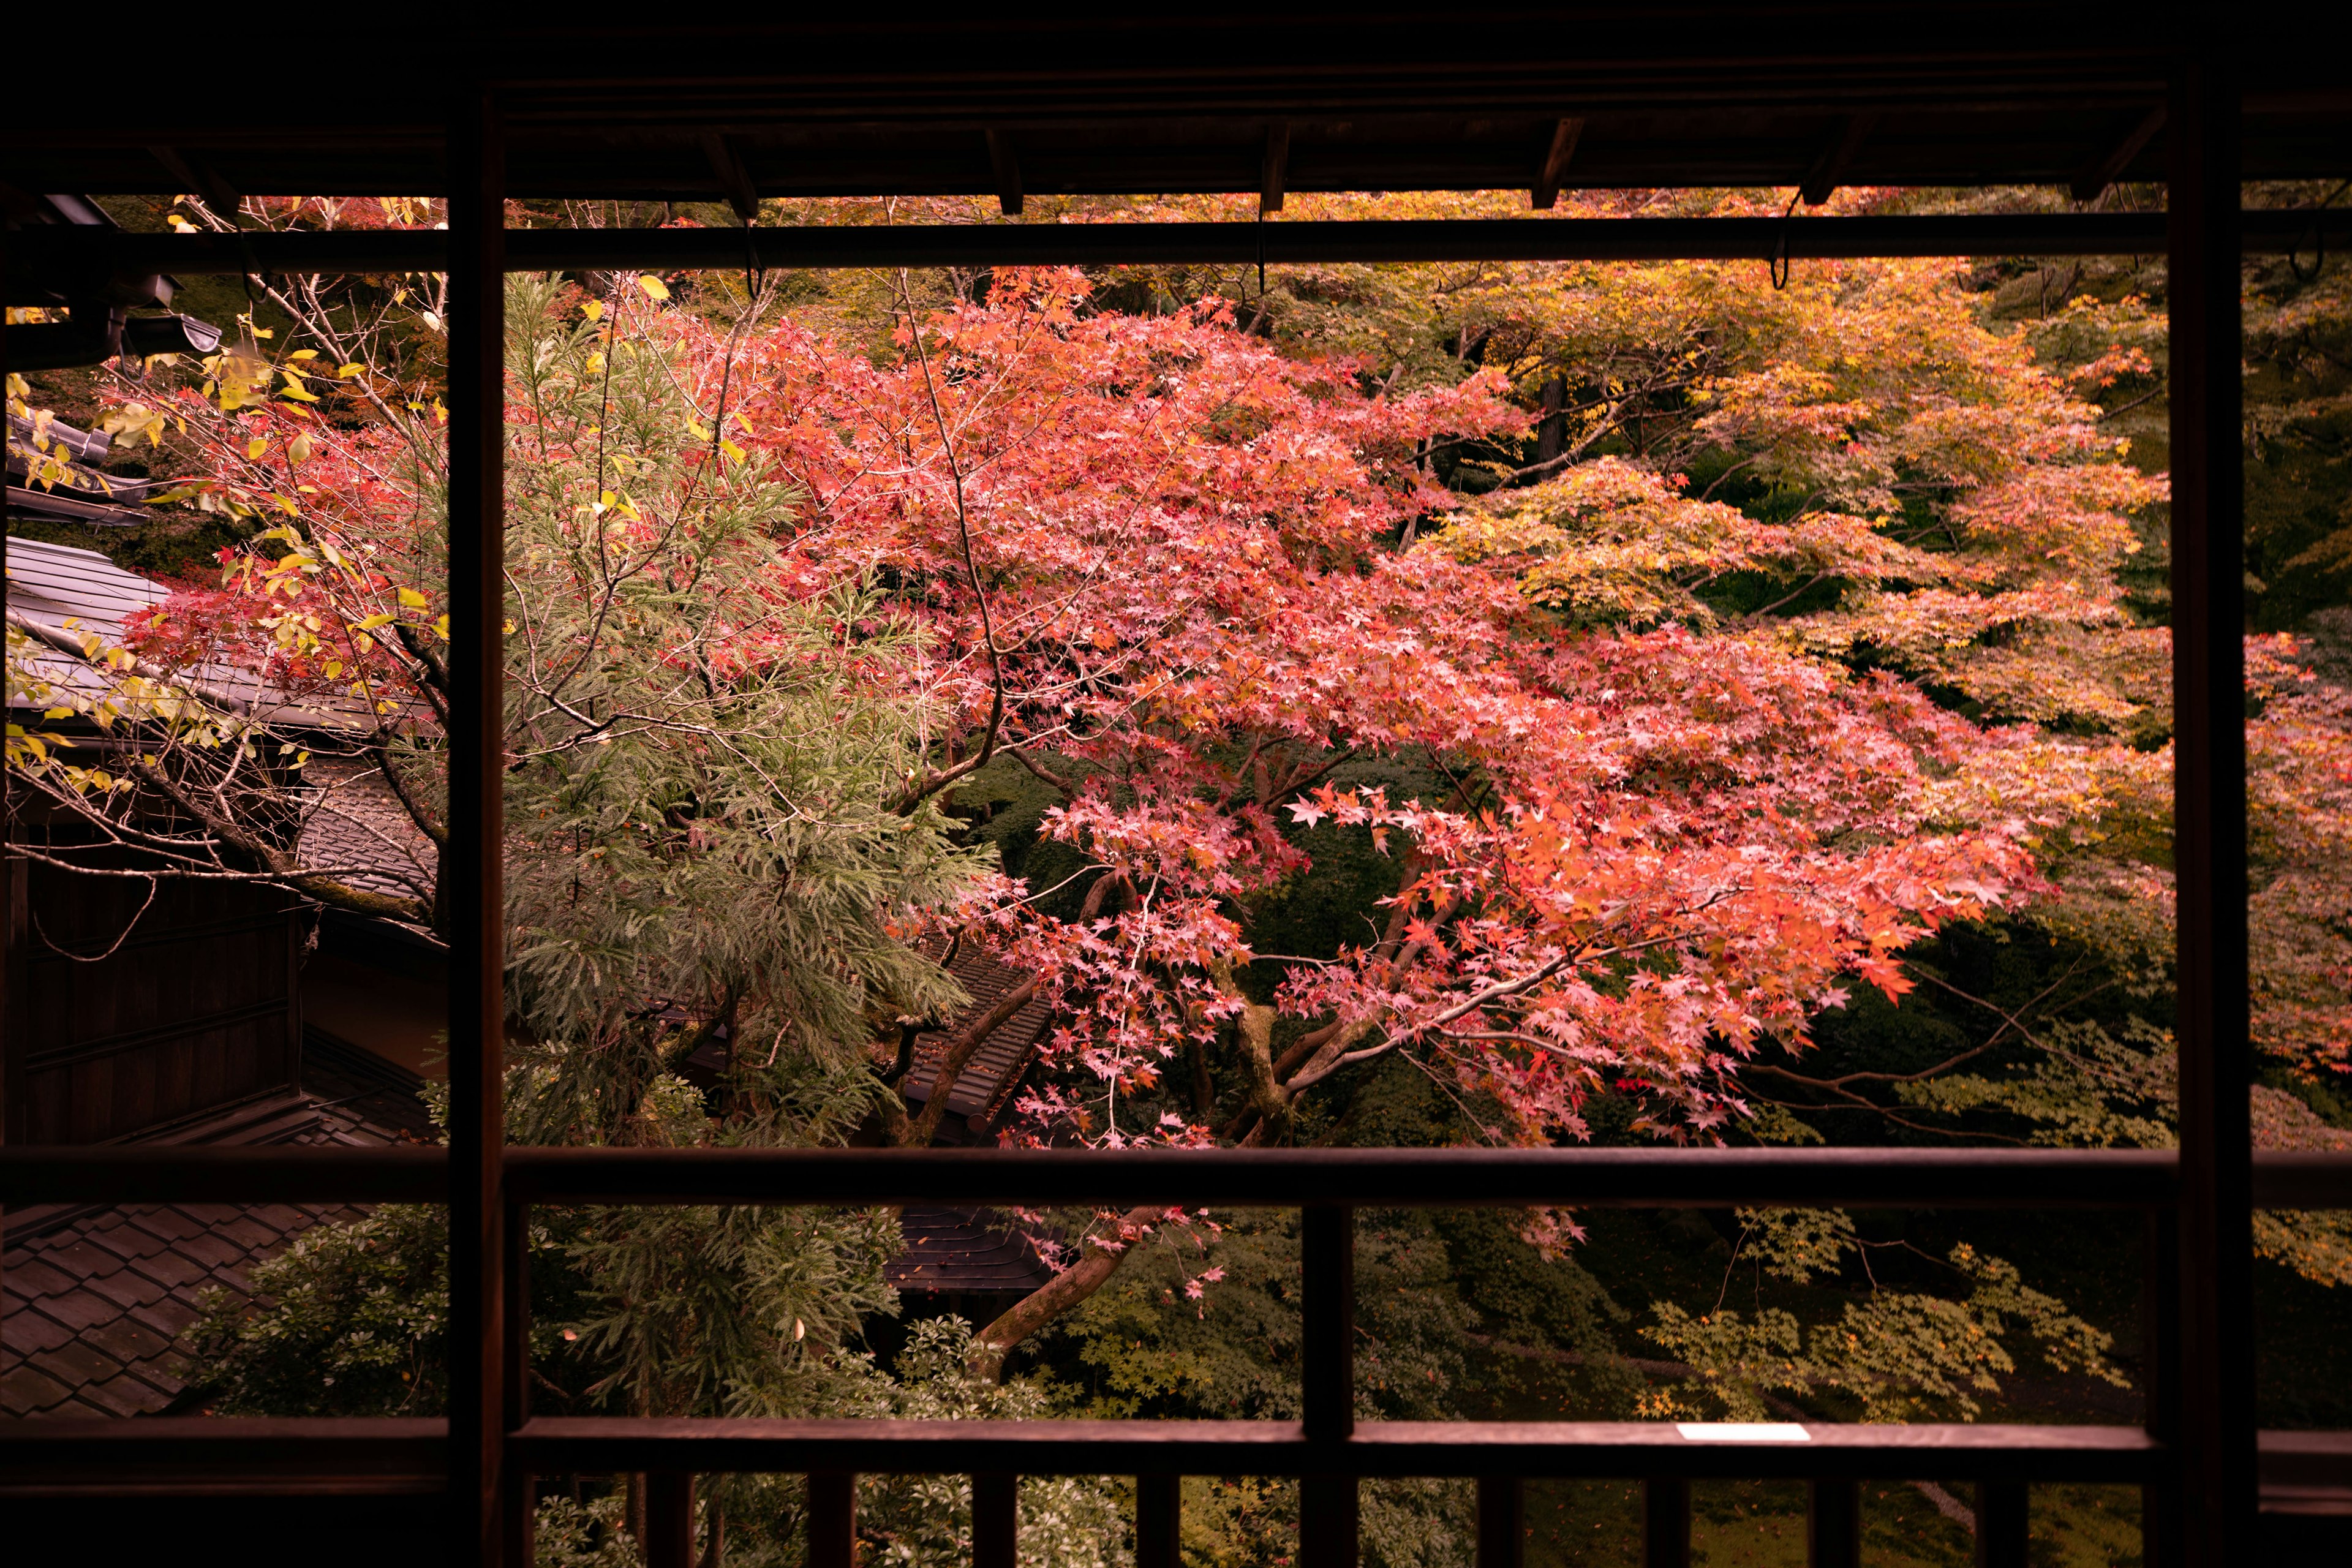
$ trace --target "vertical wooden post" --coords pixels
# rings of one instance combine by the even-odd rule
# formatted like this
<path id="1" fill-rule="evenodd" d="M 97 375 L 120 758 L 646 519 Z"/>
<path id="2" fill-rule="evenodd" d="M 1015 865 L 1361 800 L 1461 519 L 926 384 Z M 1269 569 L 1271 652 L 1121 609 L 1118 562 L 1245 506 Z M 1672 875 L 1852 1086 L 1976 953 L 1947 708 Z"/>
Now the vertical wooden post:
<path id="1" fill-rule="evenodd" d="M 1808 1525 L 1809 1564 L 1813 1568 L 1861 1568 L 1860 1489 L 1857 1481 L 1843 1479 L 1819 1479 L 1811 1483 Z"/>
<path id="2" fill-rule="evenodd" d="M 1017 1568 L 1018 1477 L 1006 1473 L 976 1474 L 972 1479 L 972 1568 Z"/>
<path id="3" fill-rule="evenodd" d="M 1976 1531 L 1975 1568 L 2027 1568 L 2030 1519 L 2030 1493 L 2025 1481 L 1983 1481 L 1977 1485 L 1974 1509 Z"/>
<path id="4" fill-rule="evenodd" d="M 1690 1481 L 1683 1478 L 1654 1478 L 1643 1482 L 1643 1568 L 1689 1568 L 1691 1547 Z"/>
<path id="5" fill-rule="evenodd" d="M 1174 1475 L 1149 1475 L 1137 1477 L 1136 1540 L 1136 1568 L 1181 1568 L 1181 1477 Z"/>
<path id="6" fill-rule="evenodd" d="M 523 1538 L 509 1529 L 509 1482 L 504 1472 L 506 1418 L 502 1070 L 503 1065 L 501 799 L 502 795 L 504 206 L 503 136 L 495 102 L 480 83 L 468 83 L 456 103 L 449 140 L 448 529 L 451 709 L 448 756 L 448 843 L 442 858 L 437 894 L 450 946 L 449 1437 L 452 1563 L 489 1564 L 511 1558 Z"/>
<path id="7" fill-rule="evenodd" d="M 500 1286 L 503 1385 L 501 1401 L 502 1430 L 509 1435 L 519 1431 L 530 1416 L 530 1230 L 528 1204 L 504 1200 L 499 1229 L 504 1241 Z M 510 1463 L 503 1465 L 502 1561 L 505 1568 L 531 1568 L 535 1562 L 535 1501 L 531 1476 Z"/>
<path id="8" fill-rule="evenodd" d="M 647 1568 L 693 1568 L 694 1479 L 691 1474 L 656 1471 L 646 1475 L 647 1540 L 643 1543 Z"/>
<path id="9" fill-rule="evenodd" d="M 2219 23 L 2185 37 L 2166 132 L 2169 157 L 2168 260 L 2177 948 L 2180 1185 L 2179 1443 L 2181 1468 L 2181 1562 L 2194 1568 L 2246 1561 L 2257 1519 L 2252 1289 L 2249 978 L 2246 898 L 2239 96 L 2230 31 L 2217 9 L 2188 7 L 2185 15 Z"/>
<path id="10" fill-rule="evenodd" d="M 2147 1568 L 2178 1568 L 2181 1489 L 2179 1470 L 2179 1253 L 2180 1226 L 2176 1212 L 2164 1209 L 2148 1211 L 2144 1219 L 2141 1373 L 2144 1394 L 2144 1426 L 2149 1436 L 2166 1446 L 2171 1463 L 2164 1479 L 2142 1486 L 2143 1565 Z"/>
<path id="11" fill-rule="evenodd" d="M 1303 1568 L 1357 1568 L 1360 1554 L 1359 1537 L 1360 1485 L 1356 1476 L 1323 1473 L 1307 1475 L 1301 1479 L 1300 1536 L 1300 1563 Z"/>
<path id="12" fill-rule="evenodd" d="M 11 1142 L 10 1128 L 18 1111 L 20 1091 L 16 1064 L 25 1047 L 20 1033 L 13 1026 L 19 984 L 13 973 L 16 963 L 16 900 L 21 868 L 13 856 L 14 822 L 12 777 L 5 766 L 0 766 L 0 1146 Z M 8 359 L 5 307 L 0 309 L 0 413 L 4 413 Z M 0 521 L 0 596 L 4 596 L 7 554 L 5 525 Z M 5 275 L 6 239 L 0 230 L 0 275 Z M 0 1205 L 0 1223 L 5 1221 L 5 1205 Z"/>
<path id="13" fill-rule="evenodd" d="M 1517 1476 L 1490 1476 L 1478 1479 L 1476 1568 L 1521 1568 L 1525 1552 L 1525 1512 L 1523 1482 Z"/>
<path id="14" fill-rule="evenodd" d="M 1300 1553 L 1301 1568 L 1357 1568 L 1359 1480 L 1347 1471 L 1343 1447 L 1353 1430 L 1353 1213 L 1344 1206 L 1318 1206 L 1307 1208 L 1302 1215 L 1302 1423 L 1306 1440 L 1326 1450 L 1301 1481 Z"/>
<path id="15" fill-rule="evenodd" d="M 854 1568 L 856 1476 L 845 1472 L 814 1472 L 807 1476 L 807 1568 Z"/>

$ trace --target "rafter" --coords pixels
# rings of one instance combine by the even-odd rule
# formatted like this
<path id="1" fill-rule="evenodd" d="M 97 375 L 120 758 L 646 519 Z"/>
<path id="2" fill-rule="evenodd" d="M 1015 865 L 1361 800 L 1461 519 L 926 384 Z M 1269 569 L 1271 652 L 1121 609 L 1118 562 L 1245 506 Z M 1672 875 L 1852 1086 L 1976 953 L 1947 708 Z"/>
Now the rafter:
<path id="1" fill-rule="evenodd" d="M 2071 183 L 2071 193 L 2077 201 L 2094 201 L 2113 183 L 2163 127 L 2167 117 L 2166 106 L 2158 105 L 2137 121 L 2114 145 L 2083 167 Z"/>
<path id="2" fill-rule="evenodd" d="M 699 138 L 703 151 L 721 191 L 730 206 L 748 227 L 757 220 L 758 193 L 739 153 L 730 138 L 719 132 L 706 132 Z"/>
<path id="3" fill-rule="evenodd" d="M 1290 126 L 1287 121 L 1276 121 L 1267 127 L 1263 157 L 1259 211 L 1263 213 L 1279 212 L 1283 207 L 1289 150 Z"/>
<path id="4" fill-rule="evenodd" d="M 1565 175 L 1574 156 L 1585 122 L 1581 116 L 1558 120 L 1538 179 L 1531 192 L 1531 206 L 1538 210 L 1549 210 L 1555 205 Z"/>
<path id="5" fill-rule="evenodd" d="M 150 145 L 148 152 L 186 190 L 201 196 L 212 208 L 225 216 L 236 214 L 243 198 L 238 191 L 208 164 L 167 144 Z"/>
<path id="6" fill-rule="evenodd" d="M 1806 205 L 1823 205 L 1842 182 L 1856 155 L 1876 126 L 1879 117 L 1875 110 L 1849 115 L 1834 140 L 1821 153 L 1800 184 L 1800 195 Z"/>
<path id="7" fill-rule="evenodd" d="M 1006 216 L 1019 216 L 1023 212 L 1024 195 L 1018 159 L 1010 132 L 992 127 L 984 132 L 992 170 L 999 198 L 1001 212 Z"/>

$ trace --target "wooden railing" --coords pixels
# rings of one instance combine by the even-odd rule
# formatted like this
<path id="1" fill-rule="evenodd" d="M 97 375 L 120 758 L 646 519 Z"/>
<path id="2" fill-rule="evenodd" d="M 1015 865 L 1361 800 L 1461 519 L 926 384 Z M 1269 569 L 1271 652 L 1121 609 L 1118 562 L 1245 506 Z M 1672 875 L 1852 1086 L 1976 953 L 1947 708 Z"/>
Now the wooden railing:
<path id="1" fill-rule="evenodd" d="M 1690 1482 L 1728 1477 L 1809 1482 L 1812 1563 L 1823 1568 L 1858 1564 L 1861 1481 L 1973 1479 L 1981 1562 L 2024 1563 L 2029 1482 L 2100 1482 L 2144 1488 L 2157 1517 L 2180 1479 L 2160 1386 L 2143 1426 L 1775 1423 L 1761 1430 L 1709 1424 L 1597 1422 L 1363 1422 L 1353 1415 L 1353 1211 L 1360 1207 L 1790 1205 L 2107 1211 L 2146 1216 L 2152 1311 L 2169 1317 L 2170 1211 L 2179 1199 L 2179 1163 L 2164 1152 L 1783 1150 L 1326 1151 L 653 1150 L 506 1148 L 506 1235 L 524 1237 L 533 1205 L 730 1204 L 868 1206 L 955 1195 L 963 1203 L 1299 1208 L 1304 1215 L 1302 1415 L 1297 1422 L 782 1420 L 539 1416 L 528 1408 L 527 1296 L 515 1253 L 501 1283 L 506 1419 L 500 1436 L 506 1485 L 527 1498 L 531 1477 L 570 1473 L 647 1473 L 655 1568 L 685 1564 L 693 1476 L 752 1470 L 808 1475 L 811 1568 L 849 1568 L 856 1474 L 959 1473 L 973 1476 L 974 1563 L 1012 1563 L 1020 1475 L 1132 1475 L 1141 1568 L 1174 1568 L 1180 1478 L 1256 1473 L 1301 1480 L 1301 1563 L 1311 1568 L 1355 1563 L 1358 1482 L 1365 1478 L 1461 1477 L 1478 1480 L 1480 1568 L 1519 1562 L 1523 1481 L 1536 1478 L 1615 1478 L 1642 1481 L 1648 1564 L 1688 1562 Z M 163 1489 L 441 1493 L 450 1456 L 441 1420 L 168 1419 L 0 1423 L 0 1495 Z M 201 1201 L 438 1202 L 446 1196 L 449 1159 L 442 1150 L 0 1149 L 0 1203 Z M 2352 1154 L 2263 1153 L 2253 1159 L 2255 1203 L 2272 1208 L 2352 1208 Z M 2281 1485 L 2352 1487 L 2352 1433 L 2264 1433 L 2264 1471 Z M 2159 1343 L 2178 1331 L 2143 1323 L 2144 1342 Z"/>

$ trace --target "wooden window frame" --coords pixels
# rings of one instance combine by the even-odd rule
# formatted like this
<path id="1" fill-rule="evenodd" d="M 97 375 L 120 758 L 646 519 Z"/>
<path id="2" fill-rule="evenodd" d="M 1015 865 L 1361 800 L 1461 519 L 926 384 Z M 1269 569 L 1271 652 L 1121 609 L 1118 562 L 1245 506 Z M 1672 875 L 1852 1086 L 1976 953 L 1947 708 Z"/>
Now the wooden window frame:
<path id="1" fill-rule="evenodd" d="M 812 1564 L 847 1568 L 856 1471 L 973 1475 L 975 1564 L 1011 1568 L 1019 1474 L 1136 1475 L 1139 1564 L 1173 1568 L 1179 1477 L 1262 1472 L 1302 1479 L 1301 1562 L 1310 1568 L 1354 1563 L 1360 1477 L 1476 1477 L 1481 1565 L 1518 1563 L 1524 1477 L 1617 1477 L 1643 1480 L 1648 1563 L 1687 1561 L 1690 1481 L 1724 1476 L 1802 1479 L 1812 1484 L 1811 1561 L 1827 1568 L 1858 1562 L 1858 1483 L 1930 1472 L 1979 1478 L 1979 1563 L 2023 1563 L 2028 1482 L 2068 1479 L 2141 1486 L 2152 1562 L 2222 1564 L 2252 1538 L 2259 1473 L 2340 1481 L 2352 1467 L 2352 1433 L 2256 1434 L 2251 1220 L 2254 1207 L 2352 1207 L 2352 1157 L 2252 1153 L 2249 1113 L 2239 268 L 2242 247 L 2284 250 L 2310 233 L 2310 216 L 2239 213 L 2238 88 L 2217 68 L 2191 63 L 2172 85 L 2167 215 L 1286 224 L 747 231 L 507 231 L 499 107 L 490 90 L 464 93 L 452 118 L 448 232 L 222 237 L 16 236 L 10 243 L 106 246 L 173 272 L 446 268 L 450 276 L 451 835 L 444 863 L 453 900 L 450 1141 L 446 1150 L 0 1148 L 0 1201 L 443 1201 L 450 1213 L 450 1402 L 447 1420 L 205 1419 L 0 1422 L 0 1493 L 276 1486 L 441 1495 L 452 1523 L 451 1562 L 528 1563 L 532 1476 L 573 1471 L 647 1472 L 654 1565 L 688 1561 L 693 1474 L 742 1470 L 808 1472 Z M 506 1147 L 501 1131 L 500 676 L 504 272 L 564 267 L 977 265 L 1123 260 L 1789 258 L 1891 255 L 2155 253 L 2169 258 L 2180 1147 L 2159 1152 L 1776 1150 L 1145 1152 L 572 1150 Z M 2149 1414 L 2142 1426 L 1813 1426 L 1797 1441 L 1726 1444 L 1661 1423 L 1357 1423 L 1352 1403 L 1352 1208 L 1376 1205 L 1729 1205 L 2105 1208 L 2144 1216 Z M 952 1193 L 960 1203 L 1154 1202 L 1295 1206 L 1304 1210 L 1304 1418 L 1297 1423 L 786 1421 L 540 1417 L 529 1411 L 521 1246 L 532 1204 L 902 1204 Z"/>

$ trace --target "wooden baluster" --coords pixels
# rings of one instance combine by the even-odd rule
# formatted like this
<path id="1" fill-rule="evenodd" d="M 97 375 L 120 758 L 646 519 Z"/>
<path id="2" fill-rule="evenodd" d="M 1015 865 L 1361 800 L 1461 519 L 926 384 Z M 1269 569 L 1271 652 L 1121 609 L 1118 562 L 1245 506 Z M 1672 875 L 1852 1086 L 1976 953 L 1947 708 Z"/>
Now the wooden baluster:
<path id="1" fill-rule="evenodd" d="M 657 1471 L 646 1475 L 647 1539 L 644 1543 L 647 1568 L 693 1568 L 693 1543 L 694 1487 L 692 1474 Z"/>
<path id="2" fill-rule="evenodd" d="M 1689 1568 L 1691 1542 L 1690 1483 L 1685 1478 L 1653 1478 L 1643 1483 L 1643 1568 Z"/>
<path id="3" fill-rule="evenodd" d="M 856 1501 L 856 1476 L 845 1472 L 812 1472 L 806 1478 L 807 1521 L 807 1568 L 854 1568 Z"/>
<path id="4" fill-rule="evenodd" d="M 1017 1551 L 1017 1476 L 1005 1473 L 990 1473 L 972 1477 L 972 1511 L 973 1568 L 1015 1568 Z"/>
<path id="5" fill-rule="evenodd" d="M 1808 1530 L 1809 1563 L 1811 1568 L 1860 1568 L 1860 1486 L 1855 1480 L 1822 1479 L 1811 1482 Z"/>
<path id="6" fill-rule="evenodd" d="M 1524 1558 L 1525 1538 L 1524 1486 L 1517 1476 L 1480 1477 L 1478 1489 L 1477 1568 L 1520 1568 Z"/>
<path id="7" fill-rule="evenodd" d="M 1344 1446 L 1353 1431 L 1353 1214 L 1348 1207 L 1325 1206 L 1307 1208 L 1302 1216 L 1303 1314 L 1302 1425 L 1308 1442 L 1328 1447 L 1331 1467 L 1302 1478 L 1299 1555 L 1302 1568 L 1357 1568 L 1359 1481 L 1345 1470 Z"/>
<path id="8" fill-rule="evenodd" d="M 1181 1477 L 1173 1475 L 1149 1475 L 1137 1477 L 1136 1532 L 1136 1568 L 1179 1568 L 1181 1558 Z"/>
<path id="9" fill-rule="evenodd" d="M 2024 1481 L 2001 1480 L 1978 1482 L 1975 1501 L 1976 1540 L 1975 1568 L 2026 1568 L 2028 1561 L 2029 1519 L 2029 1491 Z"/>

